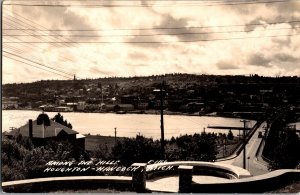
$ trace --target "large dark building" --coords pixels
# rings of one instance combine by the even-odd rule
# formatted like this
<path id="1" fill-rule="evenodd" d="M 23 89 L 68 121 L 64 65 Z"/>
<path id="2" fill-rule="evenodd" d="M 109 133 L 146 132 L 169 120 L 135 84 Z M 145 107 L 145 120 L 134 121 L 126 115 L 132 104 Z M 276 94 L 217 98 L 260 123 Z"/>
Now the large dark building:
<path id="1" fill-rule="evenodd" d="M 37 120 L 31 121 L 33 120 L 29 120 L 29 122 L 23 126 L 19 128 L 13 130 L 6 135 L 9 136 L 15 136 L 19 134 L 20 134 L 24 137 L 30 137 L 30 138 L 35 146 L 40 146 L 45 145 L 48 141 L 53 140 L 58 141 L 62 141 L 66 140 L 73 144 L 75 144 L 83 149 L 85 149 L 85 136 L 84 136 L 73 130 L 61 124 L 54 121 L 50 120 L 46 114 L 40 114 Z"/>

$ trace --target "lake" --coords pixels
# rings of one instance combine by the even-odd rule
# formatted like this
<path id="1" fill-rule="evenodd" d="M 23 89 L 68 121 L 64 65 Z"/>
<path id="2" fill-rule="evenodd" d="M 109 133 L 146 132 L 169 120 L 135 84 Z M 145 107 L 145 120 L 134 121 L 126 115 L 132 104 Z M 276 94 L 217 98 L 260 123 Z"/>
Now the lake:
<path id="1" fill-rule="evenodd" d="M 67 121 L 71 123 L 74 130 L 82 134 L 87 134 L 89 133 L 93 135 L 114 136 L 115 127 L 117 130 L 117 136 L 122 137 L 134 137 L 139 133 L 147 137 L 151 137 L 156 139 L 160 139 L 160 114 L 126 114 L 104 113 L 84 113 L 68 112 L 66 113 L 61 113 Z M 207 125 L 226 126 L 243 127 L 243 123 L 239 121 L 241 119 L 207 116 L 194 116 L 172 115 L 164 115 L 165 138 L 169 139 L 173 136 L 175 137 L 181 135 L 199 133 L 203 132 L 204 128 L 206 132 L 213 132 L 217 133 L 221 132 L 227 134 L 229 130 L 209 129 L 208 130 Z M 9 131 L 10 127 L 15 127 L 17 128 L 27 123 L 29 119 L 36 120 L 37 116 L 42 112 L 40 111 L 14 110 L 2 110 L 2 131 Z M 46 112 L 50 118 L 55 116 L 58 112 Z M 252 127 L 255 123 L 255 121 L 249 121 L 249 127 Z M 234 135 L 238 135 L 239 131 L 232 131 Z"/>

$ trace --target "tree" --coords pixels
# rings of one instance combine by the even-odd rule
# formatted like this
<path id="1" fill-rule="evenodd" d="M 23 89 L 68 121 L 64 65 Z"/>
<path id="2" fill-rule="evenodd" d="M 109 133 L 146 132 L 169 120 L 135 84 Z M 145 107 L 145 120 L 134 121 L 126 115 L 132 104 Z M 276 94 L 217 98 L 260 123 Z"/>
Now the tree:
<path id="1" fill-rule="evenodd" d="M 296 150 L 300 148 L 300 142 L 297 135 L 295 131 L 291 131 L 287 130 L 288 131 L 281 132 L 279 136 L 279 143 L 274 149 L 272 155 L 273 158 L 269 166 L 269 168 L 273 170 L 278 169 L 292 169 L 296 167 L 300 162 L 300 155 L 298 150 Z"/>
<path id="2" fill-rule="evenodd" d="M 203 134 L 186 135 L 180 137 L 176 139 L 176 141 L 178 148 L 177 155 L 178 153 L 178 159 L 176 160 L 184 160 L 192 158 L 193 160 L 208 161 L 215 161 L 217 152 L 216 147 L 216 138 L 215 134 L 207 133 L 201 133 Z"/>
<path id="3" fill-rule="evenodd" d="M 69 124 L 67 120 L 64 120 L 63 114 L 62 116 L 60 113 L 56 114 L 51 120 L 52 120 L 65 126 L 70 128 L 71 129 L 72 129 L 72 125 L 70 122 Z"/>
<path id="4" fill-rule="evenodd" d="M 234 137 L 232 132 L 231 129 L 230 129 L 227 135 L 228 140 L 233 140 Z"/>
<path id="5" fill-rule="evenodd" d="M 48 115 L 43 113 L 41 114 L 37 117 L 37 124 L 39 125 L 44 124 L 46 126 L 50 126 L 50 120 Z"/>
<path id="6" fill-rule="evenodd" d="M 94 157 L 99 158 L 105 160 L 109 160 L 109 159 L 111 155 L 111 154 L 108 148 L 107 143 L 103 144 L 99 144 L 97 148 L 95 149 L 94 153 Z"/>
<path id="7" fill-rule="evenodd" d="M 142 136 L 137 135 L 135 139 L 133 138 L 126 138 L 122 141 L 118 141 L 116 145 L 112 149 L 112 155 L 115 159 L 120 160 L 122 164 L 128 166 L 135 162 L 147 162 L 150 160 L 159 160 L 160 158 L 160 146 L 158 142 L 154 142 L 152 138 L 146 138 Z"/>
<path id="8" fill-rule="evenodd" d="M 59 161 L 70 160 L 89 160 L 89 156 L 85 152 L 84 150 L 80 148 L 76 145 L 73 145 L 67 141 L 49 141 L 45 146 L 38 147 L 34 147 L 29 138 L 20 136 L 20 134 L 12 138 L 2 137 L 2 146 L 1 150 L 2 160 L 2 168 L 1 173 L 2 181 L 10 181 L 24 179 L 35 178 L 44 176 L 43 171 L 47 162 L 51 160 Z"/>

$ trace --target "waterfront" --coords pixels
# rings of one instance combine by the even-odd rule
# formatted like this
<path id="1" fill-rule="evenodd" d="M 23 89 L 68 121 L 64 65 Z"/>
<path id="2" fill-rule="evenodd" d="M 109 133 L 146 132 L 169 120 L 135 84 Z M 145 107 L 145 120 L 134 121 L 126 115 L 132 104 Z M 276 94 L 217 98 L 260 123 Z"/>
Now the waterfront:
<path id="1" fill-rule="evenodd" d="M 82 134 L 90 134 L 95 135 L 99 134 L 105 136 L 114 136 L 114 128 L 117 128 L 117 136 L 122 137 L 134 137 L 139 133 L 147 137 L 152 137 L 156 139 L 160 138 L 160 115 L 148 114 L 125 114 L 121 115 L 112 113 L 84 113 L 68 112 L 66 113 L 61 113 L 67 121 L 71 123 L 74 129 Z M 165 126 L 165 138 L 169 139 L 173 136 L 175 137 L 181 135 L 199 133 L 203 132 L 204 128 L 206 132 L 213 132 L 217 133 L 221 132 L 227 134 L 229 130 L 208 129 L 207 126 L 212 125 L 241 127 L 244 125 L 240 121 L 240 119 L 235 118 L 231 118 L 203 116 L 193 116 L 171 115 L 164 115 Z M 27 123 L 29 119 L 35 120 L 41 112 L 39 111 L 13 110 L 2 110 L 2 131 L 9 131 L 10 127 L 19 127 Z M 51 119 L 58 112 L 46 112 Z M 251 120 L 248 127 L 252 127 L 256 122 Z M 232 131 L 234 135 L 238 135 L 238 131 Z"/>

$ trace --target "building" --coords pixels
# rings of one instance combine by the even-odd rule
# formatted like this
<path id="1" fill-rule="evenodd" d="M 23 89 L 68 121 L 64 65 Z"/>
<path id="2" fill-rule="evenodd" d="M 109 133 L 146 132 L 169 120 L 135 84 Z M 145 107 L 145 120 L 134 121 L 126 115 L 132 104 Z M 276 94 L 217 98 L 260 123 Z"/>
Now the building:
<path id="1" fill-rule="evenodd" d="M 6 98 L 8 97 L 3 97 L 2 100 L 2 109 L 17 109 L 19 105 L 18 100 L 20 99 L 17 97 L 12 97 Z"/>
<path id="2" fill-rule="evenodd" d="M 60 107 L 56 107 L 55 106 L 54 111 L 61 112 L 70 112 L 74 111 L 74 108 L 73 107 L 65 106 L 58 106 Z"/>
<path id="3" fill-rule="evenodd" d="M 79 101 L 76 108 L 77 111 L 84 111 L 86 106 L 86 103 L 83 101 Z"/>
<path id="4" fill-rule="evenodd" d="M 84 136 L 80 134 L 76 131 L 69 128 L 59 123 L 50 120 L 47 114 L 40 114 L 36 121 L 31 120 L 26 124 L 9 132 L 6 136 L 10 137 L 19 135 L 20 134 L 24 137 L 29 137 L 34 145 L 37 146 L 45 145 L 48 141 L 52 140 L 61 141 L 67 140 L 71 143 L 83 149 L 85 149 L 85 136 Z"/>
<path id="5" fill-rule="evenodd" d="M 50 112 L 55 110 L 55 106 L 53 105 L 43 105 L 38 107 L 44 111 L 49 111 Z"/>
<path id="6" fill-rule="evenodd" d="M 137 108 L 140 110 L 144 110 L 148 109 L 148 107 L 149 103 L 145 102 L 139 102 Z"/>
<path id="7" fill-rule="evenodd" d="M 113 112 L 114 111 L 114 107 L 117 105 L 111 104 L 107 104 L 104 106 L 104 110 L 106 110 L 108 112 Z"/>
<path id="8" fill-rule="evenodd" d="M 5 109 L 17 109 L 18 107 L 18 102 L 16 101 L 3 101 L 2 103 L 2 107 L 3 111 Z"/>
<path id="9" fill-rule="evenodd" d="M 123 111 L 127 112 L 128 111 L 133 111 L 134 110 L 134 106 L 131 104 L 119 104 L 114 107 L 114 112 Z"/>
<path id="10" fill-rule="evenodd" d="M 121 104 L 130 104 L 134 105 L 138 102 L 138 98 L 136 96 L 132 95 L 124 95 L 122 96 L 121 97 Z"/>

